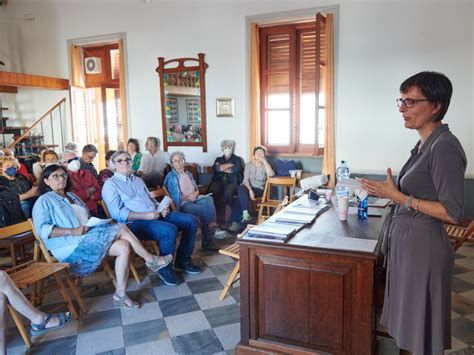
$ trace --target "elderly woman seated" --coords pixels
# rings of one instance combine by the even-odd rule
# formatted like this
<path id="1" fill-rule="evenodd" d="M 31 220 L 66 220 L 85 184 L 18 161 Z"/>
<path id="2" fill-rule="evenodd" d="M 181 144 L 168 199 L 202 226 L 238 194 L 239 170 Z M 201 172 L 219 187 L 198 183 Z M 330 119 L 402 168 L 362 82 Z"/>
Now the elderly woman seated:
<path id="1" fill-rule="evenodd" d="M 215 160 L 213 167 L 214 174 L 212 178 L 212 181 L 208 188 L 208 192 L 212 193 L 216 203 L 223 197 L 224 203 L 224 214 L 225 228 L 227 229 L 231 226 L 233 199 L 234 195 L 236 195 L 239 184 L 242 183 L 243 175 L 243 167 L 244 167 L 242 158 L 234 154 L 235 142 L 231 140 L 223 140 L 220 145 L 223 155 Z"/>
<path id="2" fill-rule="evenodd" d="M 185 157 L 182 152 L 176 151 L 171 154 L 170 159 L 173 170 L 165 176 L 164 185 L 168 190 L 175 205 L 180 211 L 194 215 L 199 218 L 201 226 L 202 240 L 202 248 L 213 251 L 219 250 L 219 248 L 212 239 L 215 238 L 225 236 L 225 232 L 217 231 L 216 216 L 216 212 L 213 198 L 210 196 L 200 195 L 197 185 L 191 173 L 185 170 Z"/>
<path id="3" fill-rule="evenodd" d="M 94 272 L 101 264 L 104 258 L 108 255 L 116 257 L 115 264 L 115 270 L 117 286 L 113 299 L 116 306 L 126 308 L 139 308 L 141 305 L 133 301 L 127 296 L 126 291 L 129 269 L 129 256 L 131 248 L 146 261 L 146 266 L 155 272 L 168 265 L 172 259 L 172 254 L 161 257 L 152 254 L 147 251 L 125 225 L 106 223 L 98 224 L 92 227 L 87 226 L 89 218 L 89 212 L 83 201 L 71 192 L 71 183 L 65 167 L 58 165 L 52 165 L 45 168 L 40 178 L 39 189 L 41 195 L 38 199 L 33 209 L 33 220 L 36 229 L 53 256 L 61 262 L 69 263 L 71 272 L 80 276 L 86 276 Z"/>
<path id="4" fill-rule="evenodd" d="M 15 157 L 7 156 L 0 159 L 0 185 L 9 188 L 14 194 L 18 195 L 23 212 L 26 218 L 30 218 L 31 211 L 37 192 L 37 188 L 33 186 L 31 182 L 23 175 L 18 172 L 19 164 Z"/>

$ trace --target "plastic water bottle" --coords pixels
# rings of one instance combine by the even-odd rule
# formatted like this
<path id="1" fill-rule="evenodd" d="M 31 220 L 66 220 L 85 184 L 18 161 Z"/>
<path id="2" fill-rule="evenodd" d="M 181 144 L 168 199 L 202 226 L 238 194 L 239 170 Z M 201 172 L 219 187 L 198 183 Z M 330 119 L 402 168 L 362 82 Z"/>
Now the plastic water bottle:
<path id="1" fill-rule="evenodd" d="M 350 170 L 346 162 L 347 161 L 341 160 L 340 165 L 337 167 L 336 172 L 336 176 L 338 184 L 340 182 L 342 178 L 349 178 L 350 176 Z M 343 187 L 336 185 L 336 198 L 342 197 L 346 196 L 346 197 L 350 198 L 350 189 L 345 187 Z"/>
<path id="2" fill-rule="evenodd" d="M 368 218 L 368 196 L 367 196 L 363 199 L 359 199 L 358 197 L 358 219 L 365 220 Z"/>

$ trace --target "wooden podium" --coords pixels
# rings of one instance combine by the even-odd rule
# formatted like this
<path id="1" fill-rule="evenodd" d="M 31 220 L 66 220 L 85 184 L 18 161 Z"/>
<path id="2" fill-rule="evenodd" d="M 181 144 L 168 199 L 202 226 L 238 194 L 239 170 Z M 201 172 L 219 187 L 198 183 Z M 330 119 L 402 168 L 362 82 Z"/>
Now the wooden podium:
<path id="1" fill-rule="evenodd" d="M 349 215 L 346 222 L 339 221 L 336 211 L 332 208 L 319 216 L 310 228 L 303 229 L 287 243 L 280 244 L 240 240 L 241 286 L 241 340 L 236 349 L 237 354 L 289 353 L 294 354 L 322 353 L 364 355 L 373 353 L 375 316 L 373 304 L 375 267 L 378 259 L 380 246 L 379 235 L 383 219 L 379 217 L 363 221 L 358 220 L 356 215 Z M 371 252 L 363 249 L 368 245 L 373 245 Z"/>

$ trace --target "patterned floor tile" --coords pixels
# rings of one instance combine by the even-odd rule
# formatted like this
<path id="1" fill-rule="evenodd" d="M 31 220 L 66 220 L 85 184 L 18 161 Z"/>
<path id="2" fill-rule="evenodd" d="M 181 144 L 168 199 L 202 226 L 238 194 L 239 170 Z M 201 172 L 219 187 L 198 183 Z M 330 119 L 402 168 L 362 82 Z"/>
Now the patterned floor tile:
<path id="1" fill-rule="evenodd" d="M 175 287 L 171 287 L 166 285 L 159 286 L 154 288 L 155 296 L 156 296 L 157 300 L 161 301 L 171 299 L 187 296 L 192 295 L 192 294 L 186 282 L 181 284 Z"/>
<path id="2" fill-rule="evenodd" d="M 470 258 L 474 258 L 474 248 L 464 248 L 464 247 L 457 250 L 457 254 L 459 254 L 466 257 Z"/>
<path id="3" fill-rule="evenodd" d="M 201 280 L 206 279 L 213 278 L 216 276 L 210 268 L 205 268 L 200 274 L 194 275 L 183 274 L 183 277 L 186 282 L 191 281 Z"/>
<path id="4" fill-rule="evenodd" d="M 210 354 L 221 351 L 223 350 L 222 346 L 213 331 L 211 329 L 175 337 L 171 339 L 174 349 L 176 353 L 185 354 Z"/>
<path id="5" fill-rule="evenodd" d="M 465 281 L 455 276 L 452 279 L 452 292 L 457 293 L 462 293 L 474 289 L 474 285 L 472 283 L 468 282 Z"/>
<path id="6" fill-rule="evenodd" d="M 87 309 L 87 313 L 91 314 L 92 313 L 101 312 L 103 311 L 115 309 L 115 307 L 113 301 L 113 296 L 109 294 L 107 295 L 94 297 L 84 298 L 84 302 L 85 302 Z"/>
<path id="7" fill-rule="evenodd" d="M 202 293 L 213 291 L 220 290 L 222 289 L 222 285 L 217 278 L 211 278 L 213 279 L 208 279 L 192 281 L 187 282 L 189 288 L 193 294 L 197 294 Z"/>
<path id="8" fill-rule="evenodd" d="M 124 347 L 123 336 L 123 330 L 121 326 L 117 326 L 119 327 L 115 327 L 84 333 L 80 333 L 77 337 L 77 342 L 76 355 L 88 355 L 122 348 Z M 54 352 L 49 353 L 54 355 Z"/>
<path id="9" fill-rule="evenodd" d="M 458 294 L 454 294 L 453 296 L 452 294 L 452 310 L 461 315 L 465 315 L 474 314 L 474 300 L 472 300 L 466 297 L 462 296 Z"/>
<path id="10" fill-rule="evenodd" d="M 159 305 L 161 310 L 164 317 L 167 317 L 181 314 L 195 311 L 199 310 L 199 306 L 194 297 L 192 296 L 186 296 L 169 300 L 159 301 Z"/>
<path id="11" fill-rule="evenodd" d="M 152 320 L 159 319 L 163 317 L 161 310 L 157 302 L 150 302 L 145 304 L 139 309 L 121 309 L 121 316 L 123 326 L 127 325 Z"/>
<path id="12" fill-rule="evenodd" d="M 78 327 L 79 334 L 89 332 L 115 327 L 122 327 L 121 314 L 119 308 L 111 310 L 82 315 L 79 319 L 79 329 Z"/>
<path id="13" fill-rule="evenodd" d="M 213 265 L 209 267 L 213 272 L 216 276 L 227 275 L 231 273 L 235 266 L 235 262 L 231 263 L 223 264 L 216 265 Z"/>
<path id="14" fill-rule="evenodd" d="M 471 270 L 474 270 L 474 258 L 468 258 L 464 257 L 463 259 L 457 260 L 456 259 L 456 263 L 467 268 Z M 455 254 L 458 255 L 460 254 Z"/>
<path id="15" fill-rule="evenodd" d="M 124 348 L 119 348 L 121 349 L 116 349 L 104 352 L 94 354 L 97 355 L 125 355 L 126 353 Z"/>
<path id="16" fill-rule="evenodd" d="M 214 265 L 227 264 L 232 262 L 234 260 L 233 259 L 227 256 L 219 254 L 215 254 L 208 256 L 204 256 L 203 258 L 206 264 L 206 265 L 210 266 Z"/>
<path id="17" fill-rule="evenodd" d="M 454 275 L 463 274 L 472 271 L 472 270 L 463 266 L 459 265 L 455 263 L 454 265 L 453 274 Z"/>
<path id="18" fill-rule="evenodd" d="M 34 343 L 32 349 L 31 353 L 38 355 L 49 355 L 54 354 L 58 355 L 67 354 L 72 354 L 76 353 L 77 337 L 75 336 L 68 337 L 56 339 L 41 343 Z M 10 355 L 10 352 L 7 353 Z"/>
<path id="19" fill-rule="evenodd" d="M 240 339 L 240 323 L 236 323 L 214 328 L 213 329 L 220 342 L 225 350 L 235 349 L 233 348 L 239 343 Z"/>
<path id="20" fill-rule="evenodd" d="M 199 305 L 202 310 L 219 307 L 236 303 L 232 297 L 227 297 L 220 301 L 219 296 L 222 290 L 213 291 L 204 293 L 196 294 L 194 296 Z"/>
<path id="21" fill-rule="evenodd" d="M 474 346 L 474 322 L 464 317 L 459 318 L 452 321 L 452 329 L 453 335 L 461 341 L 470 346 Z"/>
<path id="22" fill-rule="evenodd" d="M 452 354 L 452 353 L 462 349 L 465 349 L 468 345 L 463 342 L 457 338 L 456 337 L 452 337 L 452 344 L 451 349 L 446 351 L 446 353 Z"/>
<path id="23" fill-rule="evenodd" d="M 461 279 L 474 285 L 474 271 L 469 271 L 471 272 L 461 273 L 456 275 L 456 277 Z"/>
<path id="24" fill-rule="evenodd" d="M 76 336 L 78 332 L 79 321 L 71 319 L 66 325 L 59 329 L 53 331 L 47 332 L 41 335 L 31 337 L 31 339 L 34 343 L 38 343 L 50 341 L 61 338 L 65 337 Z"/>
<path id="25" fill-rule="evenodd" d="M 165 322 L 170 334 L 170 337 L 174 337 L 199 331 L 212 328 L 211 327 L 207 320 L 202 311 L 198 310 L 200 311 L 191 312 L 173 316 L 164 318 Z"/>
<path id="26" fill-rule="evenodd" d="M 461 291 L 460 295 L 469 299 L 473 301 L 474 303 L 474 285 L 473 285 L 470 291 L 462 292 Z M 474 313 L 473 311 L 472 313 Z"/>
<path id="27" fill-rule="evenodd" d="M 169 355 L 175 353 L 171 340 L 172 339 L 164 339 L 160 340 L 147 343 L 144 343 L 132 346 L 126 347 L 126 355 L 160 355 L 164 354 Z"/>
<path id="28" fill-rule="evenodd" d="M 125 347 L 127 347 L 139 344 L 146 343 L 163 339 L 169 338 L 169 333 L 167 329 L 166 325 L 163 319 L 154 320 L 148 321 L 127 325 L 123 327 L 123 335 L 124 343 Z"/>
<path id="29" fill-rule="evenodd" d="M 213 328 L 221 326 L 240 322 L 240 308 L 239 304 L 235 304 L 226 306 L 210 309 L 203 311 L 207 319 Z"/>

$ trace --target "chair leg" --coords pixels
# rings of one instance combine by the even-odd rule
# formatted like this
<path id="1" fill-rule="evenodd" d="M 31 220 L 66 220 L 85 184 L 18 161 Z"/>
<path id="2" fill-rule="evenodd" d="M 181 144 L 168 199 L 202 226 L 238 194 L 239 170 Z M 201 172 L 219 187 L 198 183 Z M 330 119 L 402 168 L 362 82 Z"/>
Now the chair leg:
<path id="1" fill-rule="evenodd" d="M 12 263 L 12 267 L 16 267 L 17 265 L 17 261 L 16 248 L 13 242 L 12 244 L 11 242 L 10 246 L 10 250 Z"/>
<path id="2" fill-rule="evenodd" d="M 107 260 L 104 260 L 103 266 L 106 274 L 107 275 L 112 279 L 113 284 L 115 288 L 117 288 L 117 284 L 116 281 L 115 276 Z"/>
<path id="3" fill-rule="evenodd" d="M 23 324 L 19 315 L 14 308 L 10 306 L 10 304 L 7 305 L 7 306 L 10 313 L 16 325 L 25 344 L 28 349 L 30 349 L 32 345 L 29 335 L 26 330 L 25 326 Z"/>
<path id="4" fill-rule="evenodd" d="M 66 303 L 69 310 L 73 316 L 73 319 L 77 320 L 78 318 L 78 313 L 73 304 L 69 295 L 66 290 L 59 274 L 55 272 L 54 276 L 59 290 L 63 298 Z"/>
<path id="5" fill-rule="evenodd" d="M 237 260 L 237 262 L 231 274 L 228 279 L 224 288 L 219 297 L 220 300 L 223 300 L 228 292 L 230 288 L 234 282 L 235 279 L 240 270 L 240 260 Z"/>
<path id="6" fill-rule="evenodd" d="M 141 280 L 139 275 L 135 266 L 135 255 L 132 254 L 131 259 L 129 265 L 130 271 L 132 274 L 134 278 L 137 282 L 137 283 L 141 283 Z"/>
<path id="7" fill-rule="evenodd" d="M 64 269 L 64 272 L 65 278 L 68 284 L 71 291 L 79 305 L 82 314 L 88 313 L 87 312 L 87 308 L 77 288 L 68 271 Z"/>

